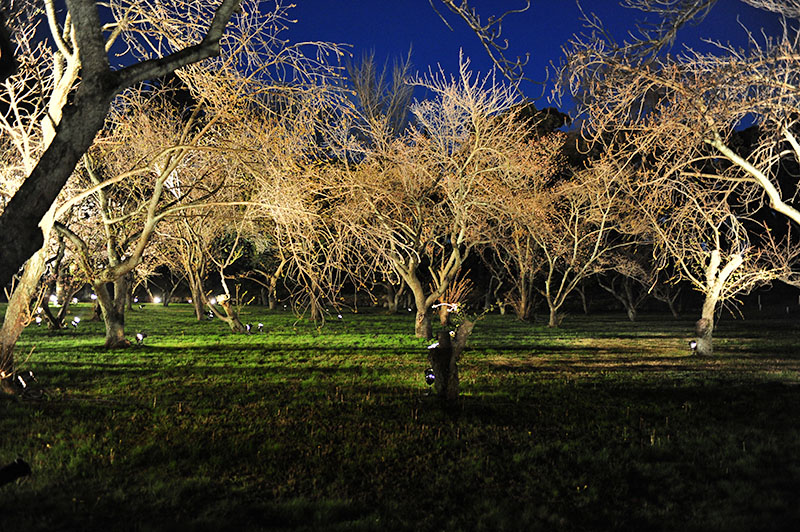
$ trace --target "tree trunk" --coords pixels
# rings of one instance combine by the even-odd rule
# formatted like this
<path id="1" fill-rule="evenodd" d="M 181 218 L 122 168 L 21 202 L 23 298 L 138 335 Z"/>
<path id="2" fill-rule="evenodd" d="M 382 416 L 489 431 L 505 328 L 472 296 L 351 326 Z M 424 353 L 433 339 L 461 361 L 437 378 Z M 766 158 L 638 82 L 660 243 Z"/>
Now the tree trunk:
<path id="1" fill-rule="evenodd" d="M 441 327 L 450 327 L 450 311 L 449 307 L 445 305 L 438 306 L 438 315 Z"/>
<path id="2" fill-rule="evenodd" d="M 231 304 L 231 298 L 227 298 L 220 302 L 220 304 L 224 309 L 226 314 L 225 318 L 222 318 L 229 326 L 234 333 L 243 333 L 247 331 L 246 327 L 241 322 L 237 311 Z"/>
<path id="3" fill-rule="evenodd" d="M 675 303 L 675 299 L 667 299 L 666 302 L 671 313 L 673 317 L 673 318 L 678 319 L 680 318 L 680 314 Z"/>
<path id="4" fill-rule="evenodd" d="M 310 303 L 310 318 L 314 323 L 318 323 L 323 318 L 320 305 L 315 295 L 311 295 L 309 303 Z"/>
<path id="5" fill-rule="evenodd" d="M 548 302 L 549 310 L 549 316 L 548 327 L 555 328 L 559 327 L 561 320 L 561 318 L 558 313 L 558 307 L 554 306 L 552 303 Z"/>
<path id="6" fill-rule="evenodd" d="M 515 309 L 517 319 L 521 321 L 528 321 L 531 315 L 531 296 L 528 284 L 525 279 L 521 279 L 519 285 L 520 296 Z"/>
<path id="7" fill-rule="evenodd" d="M 100 306 L 105 327 L 105 347 L 110 348 L 128 347 L 132 344 L 125 338 L 124 321 L 125 302 L 127 293 L 127 284 L 126 277 L 124 275 L 113 282 L 113 297 L 109 290 L 109 283 L 102 282 L 98 282 L 93 285 Z"/>
<path id="8" fill-rule="evenodd" d="M 194 310 L 197 321 L 202 321 L 204 317 L 204 296 L 202 284 L 195 272 L 191 272 L 187 276 Z"/>
<path id="9" fill-rule="evenodd" d="M 714 318 L 716 307 L 718 302 L 716 297 L 712 294 L 708 294 L 705 299 L 703 306 L 701 319 L 696 322 L 696 331 L 697 337 L 696 354 L 700 356 L 711 356 L 713 353 L 713 340 Z"/>
<path id="10" fill-rule="evenodd" d="M 36 290 L 39 279 L 44 271 L 46 254 L 44 249 L 39 249 L 26 263 L 21 276 L 8 302 L 2 327 L 0 331 L 0 374 L 12 374 L 14 370 L 14 349 L 19 338 L 26 325 L 30 310 L 30 302 Z"/>
<path id="11" fill-rule="evenodd" d="M 585 287 L 582 282 L 576 289 L 581 301 L 582 309 L 584 315 L 589 315 L 589 306 L 587 297 L 585 291 Z"/>
<path id="12" fill-rule="evenodd" d="M 438 334 L 438 346 L 429 350 L 428 359 L 435 376 L 434 389 L 437 396 L 449 402 L 457 400 L 459 393 L 459 378 L 457 365 L 466 346 L 466 342 L 474 327 L 475 322 L 467 320 L 460 324 L 456 330 L 454 340 L 452 340 L 449 331 L 441 330 Z"/>

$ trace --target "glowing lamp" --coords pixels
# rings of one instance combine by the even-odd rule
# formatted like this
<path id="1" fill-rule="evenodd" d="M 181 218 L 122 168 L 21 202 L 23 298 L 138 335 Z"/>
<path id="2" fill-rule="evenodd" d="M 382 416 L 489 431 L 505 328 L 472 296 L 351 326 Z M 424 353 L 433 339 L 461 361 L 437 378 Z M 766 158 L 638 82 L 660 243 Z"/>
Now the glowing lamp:
<path id="1" fill-rule="evenodd" d="M 433 385 L 435 381 L 436 377 L 434 372 L 432 368 L 429 368 L 425 370 L 425 381 L 427 385 Z"/>
<path id="2" fill-rule="evenodd" d="M 153 297 L 153 303 L 158 304 L 162 302 L 162 298 L 158 296 L 154 296 L 156 297 Z"/>
<path id="3" fill-rule="evenodd" d="M 97 295 L 93 293 L 90 295 L 90 299 L 94 301 L 95 300 L 97 299 Z"/>

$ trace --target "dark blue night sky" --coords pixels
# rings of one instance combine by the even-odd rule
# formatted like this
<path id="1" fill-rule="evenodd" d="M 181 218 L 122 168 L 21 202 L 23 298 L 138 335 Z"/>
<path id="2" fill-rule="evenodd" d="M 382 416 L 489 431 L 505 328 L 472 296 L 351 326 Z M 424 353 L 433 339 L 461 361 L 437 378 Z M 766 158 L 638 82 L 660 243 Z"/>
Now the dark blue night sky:
<path id="1" fill-rule="evenodd" d="M 459 48 L 471 59 L 473 70 L 485 73 L 491 66 L 486 53 L 464 22 L 442 6 L 439 11 L 455 30 L 451 32 L 426 0 L 297 0 L 297 5 L 289 14 L 298 21 L 287 33 L 293 41 L 322 40 L 353 45 L 349 48 L 357 59 L 365 52 L 374 50 L 377 61 L 402 57 L 412 48 L 412 62 L 415 68 L 423 71 L 440 64 L 447 73 L 457 69 Z M 574 33 L 582 31 L 580 12 L 574 0 L 533 0 L 527 12 L 510 16 L 506 20 L 503 34 L 510 42 L 509 56 L 515 57 L 530 52 L 530 61 L 525 70 L 527 77 L 541 81 L 546 79 L 547 68 L 551 61 L 557 63 L 562 54 L 561 47 Z M 679 37 L 682 41 L 695 47 L 709 48 L 700 41 L 702 37 L 742 45 L 746 44 L 746 33 L 736 18 L 756 33 L 763 28 L 767 35 L 778 35 L 781 29 L 778 17 L 765 11 L 754 9 L 737 0 L 719 0 L 709 17 L 700 26 L 684 28 Z M 619 7 L 615 0 L 585 0 L 582 4 L 585 11 L 596 13 L 619 39 L 624 38 L 626 31 L 633 29 L 635 20 L 643 15 L 639 12 Z M 472 0 L 483 19 L 493 14 L 498 15 L 508 9 L 525 6 L 522 0 Z M 539 86 L 529 83 L 521 87 L 529 98 L 536 99 L 543 93 Z"/>

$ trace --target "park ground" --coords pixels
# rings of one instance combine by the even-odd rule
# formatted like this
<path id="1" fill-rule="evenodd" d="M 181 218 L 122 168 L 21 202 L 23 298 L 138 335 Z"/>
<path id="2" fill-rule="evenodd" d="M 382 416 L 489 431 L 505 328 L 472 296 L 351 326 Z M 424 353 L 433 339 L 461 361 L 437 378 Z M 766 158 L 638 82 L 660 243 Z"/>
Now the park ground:
<path id="1" fill-rule="evenodd" d="M 517 321 L 511 316 L 489 315 L 477 324 L 461 364 L 461 399 L 446 407 L 429 395 L 424 379 L 427 341 L 413 338 L 413 316 L 347 312 L 320 328 L 287 314 L 245 308 L 244 321 L 264 323 L 265 334 L 233 335 L 218 321 L 195 322 L 187 305 L 146 306 L 128 313 L 127 333 L 147 332 L 144 344 L 118 350 L 102 349 L 102 324 L 89 322 L 90 306 L 78 304 L 73 312 L 84 318 L 79 327 L 57 332 L 29 326 L 17 349 L 22 368 L 34 371 L 45 394 L 41 399 L 0 399 L 0 463 L 23 457 L 34 474 L 0 489 L 0 531 L 187 530 L 431 530 L 796 530 L 800 525 L 800 329 L 794 317 L 780 314 L 721 320 L 712 358 L 697 358 L 688 349 L 693 320 L 648 314 L 632 324 L 619 314 L 569 316 L 559 330 Z"/>

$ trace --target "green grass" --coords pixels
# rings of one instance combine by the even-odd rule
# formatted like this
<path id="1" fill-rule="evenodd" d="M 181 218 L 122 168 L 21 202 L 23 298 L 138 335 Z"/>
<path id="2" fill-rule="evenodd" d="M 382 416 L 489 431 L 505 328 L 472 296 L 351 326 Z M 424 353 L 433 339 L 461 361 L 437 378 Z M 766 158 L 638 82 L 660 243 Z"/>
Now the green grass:
<path id="1" fill-rule="evenodd" d="M 288 314 L 251 310 L 244 320 L 264 322 L 268 335 L 231 335 L 219 321 L 195 323 L 187 306 L 166 308 L 151 306 L 128 313 L 127 331 L 147 331 L 146 345 L 111 351 L 102 348 L 102 325 L 88 322 L 89 307 L 78 306 L 81 328 L 54 333 L 31 326 L 17 349 L 48 392 L 44 401 L 0 400 L 0 463 L 8 463 L 19 454 L 31 464 L 35 475 L 0 489 L 0 530 L 435 530 L 793 530 L 800 521 L 800 359 L 797 349 L 798 327 L 794 320 L 723 320 L 717 333 L 715 358 L 699 359 L 687 355 L 692 323 L 654 315 L 630 324 L 619 315 L 571 317 L 560 330 L 516 322 L 512 317 L 490 316 L 477 325 L 461 365 L 462 399 L 455 408 L 443 408 L 426 394 L 423 378 L 427 342 L 412 337 L 412 315 L 350 314 L 319 329 Z"/>

